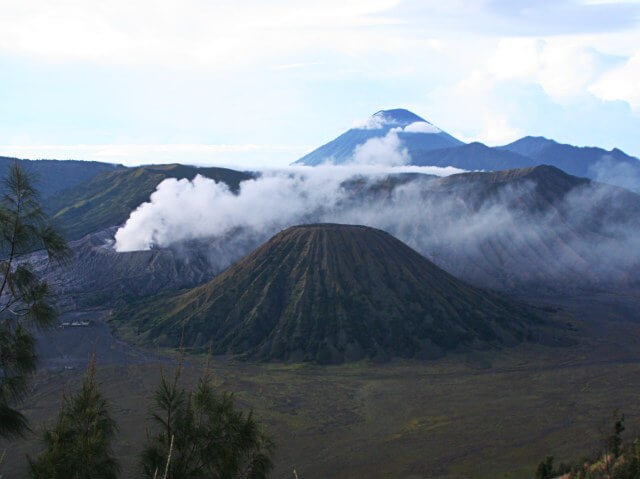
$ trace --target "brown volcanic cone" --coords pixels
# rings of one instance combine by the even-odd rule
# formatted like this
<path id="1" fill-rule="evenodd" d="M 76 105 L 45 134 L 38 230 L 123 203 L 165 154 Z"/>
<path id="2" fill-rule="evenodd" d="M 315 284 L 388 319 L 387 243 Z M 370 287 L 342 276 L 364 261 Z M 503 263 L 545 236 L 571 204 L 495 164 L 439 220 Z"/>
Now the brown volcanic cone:
<path id="1" fill-rule="evenodd" d="M 438 357 L 448 350 L 510 345 L 532 337 L 536 326 L 543 321 L 532 308 L 513 302 L 498 294 L 473 287 L 455 278 L 388 233 L 364 226 L 320 224 L 292 227 L 283 231 L 212 281 L 173 297 L 152 299 L 132 305 L 117 315 L 117 321 L 145 339 L 164 346 L 179 346 L 182 337 L 187 348 L 210 348 L 216 353 L 230 353 L 263 360 L 299 360 L 325 363 L 370 358 L 386 359 L 392 356 L 410 358 Z"/>

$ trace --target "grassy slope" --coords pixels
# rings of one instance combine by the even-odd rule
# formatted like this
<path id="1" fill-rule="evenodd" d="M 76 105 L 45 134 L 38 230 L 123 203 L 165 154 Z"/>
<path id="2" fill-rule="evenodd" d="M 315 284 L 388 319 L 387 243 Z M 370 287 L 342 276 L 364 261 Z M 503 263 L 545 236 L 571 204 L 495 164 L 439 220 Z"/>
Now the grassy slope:
<path id="1" fill-rule="evenodd" d="M 0 156 L 0 179 L 5 177 L 10 167 L 16 162 L 23 168 L 34 175 L 35 185 L 39 191 L 42 198 L 47 199 L 60 192 L 88 181 L 103 172 L 111 172 L 125 169 L 122 165 L 90 161 L 64 160 L 24 160 Z"/>
<path id="2" fill-rule="evenodd" d="M 64 192 L 52 199 L 47 206 L 57 223 L 71 240 L 80 238 L 86 234 L 123 223 L 132 211 L 147 200 L 160 182 L 167 178 L 185 178 L 192 179 L 197 173 L 228 184 L 235 190 L 240 182 L 251 177 L 249 174 L 224 168 L 199 168 L 181 165 L 159 165 L 134 168 L 100 174 L 88 182 Z"/>
<path id="3" fill-rule="evenodd" d="M 525 345 L 505 352 L 452 356 L 433 362 L 400 361 L 381 366 L 364 363 L 327 367 L 273 364 L 236 363 L 223 360 L 212 361 L 210 368 L 220 388 L 235 391 L 242 405 L 255 409 L 278 443 L 275 478 L 291 479 L 294 466 L 301 479 L 348 478 L 521 479 L 533 476 L 536 465 L 551 450 L 559 460 L 578 459 L 584 450 L 593 450 L 599 438 L 598 426 L 616 406 L 627 413 L 629 428 L 640 425 L 636 400 L 640 390 L 640 355 L 635 344 L 640 332 L 638 324 L 606 320 L 602 326 L 610 335 L 606 342 L 599 337 L 600 331 L 585 331 L 590 327 L 580 323 L 581 331 L 593 338 L 569 349 Z M 124 477 L 137 477 L 134 473 L 149 415 L 148 404 L 164 363 L 102 369 L 99 378 L 121 427 L 115 453 L 124 461 Z M 41 375 L 31 398 L 23 406 L 35 426 L 53 419 L 62 387 L 78 385 L 80 371 Z M 34 437 L 27 443 L 14 443 L 2 472 L 17 478 L 24 465 L 24 453 L 35 450 Z M 202 368 L 195 361 L 186 367 L 185 381 L 192 384 Z"/>

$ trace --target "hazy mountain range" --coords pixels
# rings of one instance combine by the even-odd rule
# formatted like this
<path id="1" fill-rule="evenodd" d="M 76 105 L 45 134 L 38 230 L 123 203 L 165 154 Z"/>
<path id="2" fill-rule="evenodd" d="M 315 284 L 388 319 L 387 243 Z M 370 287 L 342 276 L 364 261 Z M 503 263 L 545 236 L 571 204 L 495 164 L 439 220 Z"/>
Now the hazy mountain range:
<path id="1" fill-rule="evenodd" d="M 375 226 L 391 233 L 448 272 L 472 284 L 504 291 L 563 294 L 567 291 L 629 289 L 640 285 L 640 250 L 636 233 L 640 227 L 640 196 L 626 190 L 567 175 L 553 166 L 482 173 L 466 173 L 442 177 L 420 174 L 355 175 L 320 183 L 313 175 L 300 180 L 290 176 L 276 178 L 282 208 L 270 202 L 265 211 L 266 194 L 273 193 L 272 178 L 257 178 L 218 198 L 223 210 L 214 204 L 204 206 L 192 228 L 202 232 L 202 237 L 193 237 L 189 221 L 176 231 L 168 216 L 158 215 L 160 225 L 146 220 L 139 234 L 153 234 L 159 227 L 168 227 L 171 234 L 182 235 L 167 244 L 139 251 L 116 252 L 114 236 L 134 207 L 126 208 L 129 191 L 154 191 L 144 180 L 149 173 L 146 167 L 127 171 L 126 188 L 114 189 L 112 203 L 122 205 L 117 217 L 103 215 L 99 222 L 82 222 L 109 211 L 102 202 L 90 203 L 97 192 L 92 190 L 88 197 L 75 196 L 72 205 L 92 205 L 79 211 L 83 215 L 56 213 L 64 230 L 74 233 L 74 225 L 81 225 L 87 236 L 72 242 L 76 261 L 51 269 L 39 254 L 33 256 L 69 303 L 69 307 L 109 305 L 114 306 L 149 295 L 195 286 L 208 281 L 289 225 L 324 221 Z M 223 170 L 229 181 L 249 177 Z M 198 194 L 194 185 L 184 178 L 186 191 Z M 160 200 L 147 206 L 164 210 L 165 206 Z M 182 217 L 190 216 L 177 202 Z M 290 209 L 296 201 L 302 202 L 299 209 Z M 334 203 L 327 203 L 326 196 L 334 196 Z M 215 232 L 222 220 L 226 228 Z M 307 187 L 319 195 L 311 198 Z M 105 228 L 110 218 L 117 223 Z"/>
<path id="2" fill-rule="evenodd" d="M 282 352 L 274 336 L 243 344 L 228 317 L 254 318 L 245 326 L 255 332 L 269 319 L 300 325 L 300 317 L 319 317 L 327 313 L 316 308 L 332 302 L 325 287 L 315 306 L 302 298 L 304 287 L 314 276 L 285 277 L 296 269 L 275 267 L 290 261 L 286 253 L 259 277 L 247 276 L 247 270 L 259 270 L 255 255 L 277 256 L 298 246 L 296 229 L 256 250 L 278 232 L 294 225 L 324 223 L 357 224 L 384 230 L 409 246 L 366 229 L 333 248 L 340 250 L 369 241 L 378 249 L 358 252 L 364 263 L 355 262 L 346 269 L 373 268 L 375 261 L 390 261 L 389 270 L 410 271 L 409 263 L 423 264 L 412 276 L 425 285 L 435 271 L 442 271 L 441 283 L 453 285 L 454 278 L 469 284 L 430 292 L 446 299 L 440 306 L 429 306 L 416 295 L 416 309 L 446 311 L 449 318 L 465 316 L 451 304 L 471 305 L 475 286 L 525 295 L 536 294 L 564 295 L 568 292 L 633 290 L 640 286 L 640 196 L 628 190 L 566 173 L 572 168 L 586 176 L 606 153 L 616 169 L 638 161 L 620 152 L 578 148 L 538 138 L 526 138 L 501 148 L 463 143 L 404 109 L 379 112 L 362 125 L 299 161 L 316 164 L 331 151 L 333 164 L 353 164 L 349 169 L 327 166 L 279 171 L 245 172 L 222 168 L 198 168 L 179 164 L 130 168 L 82 162 L 33 161 L 26 164 L 30 170 L 59 180 L 42 191 L 48 211 L 73 244 L 75 262 L 51 268 L 38 252 L 30 257 L 56 286 L 67 310 L 82 307 L 128 308 L 138 335 L 168 346 L 183 319 L 193 326 L 188 336 L 192 346 L 204 347 L 213 337 L 218 352 L 234 352 L 262 358 L 299 358 L 290 335 Z M 357 355 L 334 337 L 329 341 L 323 332 L 304 360 L 345 360 L 352 356 L 374 357 L 379 348 L 359 343 Z M 491 171 L 469 172 L 440 177 L 422 172 L 399 172 L 387 166 L 370 170 L 371 162 L 386 153 L 416 165 L 432 165 Z M 368 298 L 383 291 L 374 286 L 341 306 L 345 315 L 362 314 L 373 317 L 379 313 Z M 302 249 L 322 264 L 325 245 L 312 234 Z M 229 327 L 225 337 L 204 334 L 214 304 L 218 322 Z M 413 346 L 386 346 L 381 349 L 387 355 L 413 356 L 423 354 Z M 376 283 L 385 290 L 384 297 L 404 297 L 411 286 L 394 290 L 384 274 Z M 353 286 L 325 277 L 314 279 L 343 291 Z M 265 294 L 249 298 L 240 293 L 255 287 Z M 233 309 L 232 304 L 247 302 L 258 310 Z M 521 337 L 525 328 L 519 334 L 493 331 L 498 337 Z M 474 306 L 481 316 L 490 319 L 492 310 Z M 565 168 L 536 165 L 541 161 L 557 164 Z M 404 311 L 399 299 L 390 311 Z M 149 323 L 149 307 L 159 319 Z M 436 341 L 432 351 L 448 349 Z M 327 351 L 319 347 L 328 341 L 334 345 Z M 177 290 L 197 288 L 176 297 Z M 461 319 L 460 332 L 471 327 Z M 364 161 L 353 166 L 354 156 Z M 365 273 L 373 280 L 378 272 Z M 347 261 L 341 254 L 334 261 Z M 289 295 L 296 289 L 302 296 Z"/>
<path id="3" fill-rule="evenodd" d="M 640 161 L 618 149 L 608 151 L 597 147 L 577 147 L 542 137 L 528 136 L 504 146 L 490 147 L 478 142 L 464 143 L 412 112 L 403 109 L 381 110 L 361 124 L 355 126 L 335 139 L 297 160 L 294 164 L 315 166 L 327 163 L 334 164 L 364 163 L 369 164 L 402 164 L 422 166 L 451 166 L 467 170 L 479 170 L 492 171 L 535 166 L 544 164 L 554 166 L 572 175 L 594 179 L 632 188 L 640 188 Z"/>

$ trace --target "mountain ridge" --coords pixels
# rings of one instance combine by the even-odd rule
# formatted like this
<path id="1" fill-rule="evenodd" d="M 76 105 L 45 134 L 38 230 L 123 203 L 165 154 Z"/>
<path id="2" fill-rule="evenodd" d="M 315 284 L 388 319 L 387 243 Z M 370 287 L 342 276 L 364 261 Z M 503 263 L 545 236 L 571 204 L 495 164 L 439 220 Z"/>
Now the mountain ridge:
<path id="1" fill-rule="evenodd" d="M 609 150 L 593 146 L 576 146 L 540 136 L 526 136 L 509 144 L 496 148 L 514 152 L 531 158 L 540 163 L 552 164 L 575 176 L 597 179 L 603 173 L 597 170 L 606 168 L 608 164 L 624 164 L 633 169 L 636 174 L 640 175 L 640 160 L 616 148 Z"/>
<path id="2" fill-rule="evenodd" d="M 394 108 L 396 109 L 380 110 L 372 115 L 373 117 L 380 116 L 394 120 L 398 124 L 407 125 L 414 122 L 418 122 L 422 121 L 432 124 L 426 120 L 418 115 L 414 113 L 409 110 L 402 108 Z"/>
<path id="3" fill-rule="evenodd" d="M 356 146 L 363 144 L 372 139 L 381 137 L 393 130 L 406 142 L 412 143 L 412 148 L 418 148 L 426 150 L 462 145 L 462 142 L 418 115 L 405 109 L 393 109 L 391 110 L 380 110 L 373 115 L 363 124 L 350 129 L 330 142 L 326 143 L 297 160 L 293 164 L 316 166 L 327 163 L 339 164 L 351 161 Z M 423 123 L 429 126 L 424 131 L 406 132 L 404 128 L 417 123 Z"/>
<path id="4" fill-rule="evenodd" d="M 553 165 L 572 175 L 589 178 L 640 191 L 640 159 L 627 154 L 618 148 L 607 150 L 593 146 L 581 147 L 566 144 L 541 136 L 526 136 L 506 145 L 491 147 L 479 142 L 464 143 L 438 128 L 418 115 L 405 109 L 379 110 L 359 127 L 353 128 L 305 155 L 293 163 L 311 166 L 326 164 L 346 164 L 354 162 L 355 151 L 373 139 L 383 140 L 393 128 L 399 141 L 393 145 L 398 151 L 406 149 L 409 166 L 421 166 L 454 167 L 470 171 L 482 170 L 491 171 L 527 167 L 544 164 Z M 428 133 L 409 133 L 406 128 L 410 121 L 416 120 L 434 128 Z M 386 165 L 385 159 L 381 156 L 378 163 Z M 387 115 L 392 120 L 385 125 L 384 119 Z M 431 130 L 425 127 L 424 131 Z"/>
<path id="5" fill-rule="evenodd" d="M 26 171 L 34 176 L 34 185 L 44 200 L 52 196 L 85 183 L 91 180 L 100 173 L 116 171 L 127 169 L 123 165 L 93 161 L 41 159 L 37 160 L 21 159 L 12 157 L 0 156 L 0 178 L 4 178 L 12 164 L 17 163 Z"/>

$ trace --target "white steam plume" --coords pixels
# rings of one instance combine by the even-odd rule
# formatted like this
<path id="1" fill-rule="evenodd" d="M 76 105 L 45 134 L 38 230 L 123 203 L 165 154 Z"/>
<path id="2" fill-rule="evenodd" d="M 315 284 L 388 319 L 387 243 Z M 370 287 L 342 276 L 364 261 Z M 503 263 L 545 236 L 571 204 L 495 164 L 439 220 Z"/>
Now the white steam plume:
<path id="1" fill-rule="evenodd" d="M 191 181 L 184 179 L 167 179 L 160 183 L 148 202 L 141 205 L 131 214 L 125 225 L 115 233 L 115 250 L 122 252 L 148 249 L 154 246 L 163 247 L 186 240 L 223 236 L 239 227 L 260 234 L 269 234 L 296 223 L 334 209 L 346 196 L 342 183 L 346 180 L 362 173 L 369 179 L 379 178 L 390 173 L 415 172 L 439 175 L 447 175 L 464 171 L 454 168 L 422 167 L 388 168 L 372 167 L 371 168 L 335 167 L 302 167 L 279 171 L 265 171 L 259 178 L 242 182 L 238 195 L 232 193 L 226 185 L 198 175 Z"/>
<path id="2" fill-rule="evenodd" d="M 636 192 L 640 192 L 640 161 L 632 160 L 636 163 L 617 161 L 609 156 L 605 155 L 596 163 L 589 168 L 589 173 L 598 181 L 623 187 Z"/>
<path id="3" fill-rule="evenodd" d="M 351 161 L 348 163 L 359 165 L 378 165 L 393 166 L 406 165 L 411 162 L 411 157 L 407 148 L 403 146 L 399 133 L 421 133 L 436 134 L 442 131 L 433 125 L 425 121 L 417 121 L 403 127 L 401 126 L 390 128 L 384 136 L 370 138 L 363 143 L 355 147 Z M 375 121 L 377 117 L 375 115 L 369 119 L 377 124 Z M 384 127 L 384 123 L 380 123 L 380 128 Z M 331 163 L 330 158 L 326 163 Z"/>
<path id="4" fill-rule="evenodd" d="M 546 285 L 557 281 L 563 288 L 573 280 L 578 284 L 602 281 L 637 281 L 640 276 L 640 237 L 636 233 L 640 224 L 637 212 L 640 198 L 624 190 L 596 184 L 577 187 L 547 205 L 548 198 L 537 193 L 538 184 L 532 179 L 485 189 L 480 181 L 439 179 L 433 176 L 410 174 L 389 176 L 390 172 L 428 171 L 442 173 L 439 169 L 354 167 L 304 167 L 283 171 L 264 172 L 259 178 L 243 182 L 237 195 L 223 185 L 202 177 L 192 180 L 164 180 L 148 202 L 141 205 L 116 234 L 116 250 L 127 251 L 164 247 L 185 241 L 209 238 L 225 242 L 225 248 L 234 253 L 223 261 L 229 264 L 282 229 L 295 224 L 326 222 L 368 225 L 388 231 L 455 275 L 475 283 L 494 288 L 516 288 L 527 282 L 544 281 Z"/>
<path id="5" fill-rule="evenodd" d="M 359 165 L 377 165 L 398 166 L 408 164 L 411 158 L 407 149 L 403 146 L 398 134 L 399 128 L 392 128 L 385 136 L 370 138 L 364 143 L 356 146 L 353 155 L 353 159 L 351 163 Z"/>

